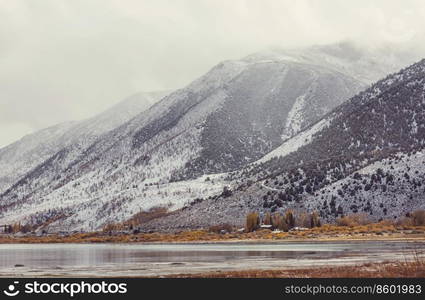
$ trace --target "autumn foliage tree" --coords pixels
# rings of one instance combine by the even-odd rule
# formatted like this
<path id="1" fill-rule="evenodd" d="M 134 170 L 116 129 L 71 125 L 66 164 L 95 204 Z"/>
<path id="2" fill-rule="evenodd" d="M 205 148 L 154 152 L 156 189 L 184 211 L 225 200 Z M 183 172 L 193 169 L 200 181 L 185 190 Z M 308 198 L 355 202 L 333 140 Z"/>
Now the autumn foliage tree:
<path id="1" fill-rule="evenodd" d="M 259 228 L 260 224 L 260 219 L 258 213 L 252 212 L 253 213 L 249 213 L 246 218 L 246 225 L 245 230 L 248 232 L 252 232 Z"/>
<path id="2" fill-rule="evenodd" d="M 263 224 L 266 225 L 272 225 L 271 220 L 271 214 L 268 212 L 267 212 L 264 217 L 263 220 Z"/>

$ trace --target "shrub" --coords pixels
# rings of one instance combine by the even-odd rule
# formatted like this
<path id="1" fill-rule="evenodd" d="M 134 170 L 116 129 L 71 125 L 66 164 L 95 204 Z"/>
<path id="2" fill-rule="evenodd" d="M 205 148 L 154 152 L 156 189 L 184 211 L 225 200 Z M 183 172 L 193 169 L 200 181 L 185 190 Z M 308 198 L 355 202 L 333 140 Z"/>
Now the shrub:
<path id="1" fill-rule="evenodd" d="M 218 233 L 227 232 L 229 233 L 233 231 L 233 227 L 229 224 L 225 223 L 225 224 L 214 225 L 214 226 L 209 227 L 209 232 Z"/>
<path id="2" fill-rule="evenodd" d="M 354 226 L 356 225 L 353 221 L 349 216 L 345 216 L 341 217 L 337 219 L 336 220 L 336 224 L 339 226 Z"/>
<path id="3" fill-rule="evenodd" d="M 246 218 L 246 226 L 245 230 L 248 232 L 252 232 L 259 228 L 260 222 L 259 216 L 258 213 L 252 212 L 254 213 L 249 213 Z"/>
<path id="4" fill-rule="evenodd" d="M 349 227 L 360 225 L 365 225 L 370 223 L 370 221 L 367 216 L 366 214 L 362 214 L 358 213 L 360 214 L 353 214 L 346 216 L 341 217 L 337 219 L 336 220 L 337 225 L 340 226 L 351 226 Z"/>
<path id="5" fill-rule="evenodd" d="M 321 223 L 319 215 L 316 211 L 310 214 L 310 228 L 317 227 L 321 227 Z"/>
<path id="6" fill-rule="evenodd" d="M 22 227 L 20 223 L 15 223 L 12 225 L 11 232 L 11 233 L 15 233 L 20 232 L 20 231 Z"/>
<path id="7" fill-rule="evenodd" d="M 122 224 L 116 223 L 109 223 L 104 226 L 102 230 L 104 231 L 102 232 L 110 232 L 122 230 L 124 226 Z"/>
<path id="8" fill-rule="evenodd" d="M 13 229 L 12 225 L 7 225 L 5 228 L 5 233 L 11 234 L 12 232 L 13 234 Z"/>
<path id="9" fill-rule="evenodd" d="M 222 196 L 225 198 L 232 196 L 233 192 L 231 190 L 228 186 L 225 186 L 223 189 Z"/>
<path id="10" fill-rule="evenodd" d="M 6 226 L 5 229 L 5 233 L 12 233 L 12 234 L 20 232 L 23 233 L 27 233 L 33 230 L 35 228 L 29 224 L 21 225 L 21 223 L 14 223 L 14 224 Z"/>
<path id="11" fill-rule="evenodd" d="M 126 226 L 137 227 L 144 223 L 151 221 L 151 220 L 167 216 L 169 214 L 168 209 L 167 207 L 161 206 L 155 206 L 146 211 L 141 211 L 132 216 L 131 218 L 122 224 Z M 194 200 L 197 201 L 201 201 L 198 199 Z"/>
<path id="12" fill-rule="evenodd" d="M 274 230 L 275 229 L 276 229 L 287 232 L 289 228 L 288 227 L 287 223 L 285 221 L 284 217 L 278 213 L 275 213 L 271 218 L 271 224 Z"/>
<path id="13" fill-rule="evenodd" d="M 20 230 L 22 233 L 27 233 L 31 231 L 31 226 L 27 224 L 25 225 L 23 225 Z"/>
<path id="14" fill-rule="evenodd" d="M 397 225 L 406 226 L 413 226 L 413 221 L 412 217 L 408 216 L 410 217 L 405 217 L 401 218 L 397 221 Z"/>
<path id="15" fill-rule="evenodd" d="M 424 226 L 425 224 L 425 210 L 419 210 L 415 211 L 411 214 L 412 222 L 414 226 Z"/>

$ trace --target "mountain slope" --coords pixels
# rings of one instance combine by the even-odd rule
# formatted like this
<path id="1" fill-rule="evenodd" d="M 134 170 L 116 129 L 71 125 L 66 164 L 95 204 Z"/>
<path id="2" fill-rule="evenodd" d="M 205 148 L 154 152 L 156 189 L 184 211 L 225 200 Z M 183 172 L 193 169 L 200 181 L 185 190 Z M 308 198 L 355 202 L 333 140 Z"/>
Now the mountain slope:
<path id="1" fill-rule="evenodd" d="M 345 71 L 340 73 L 341 63 L 329 68 L 332 55 L 327 47 L 318 60 L 310 57 L 308 62 L 296 56 L 265 59 L 263 54 L 260 58 L 249 57 L 241 60 L 229 61 L 220 64 L 185 88 L 172 93 L 161 101 L 124 124 L 95 138 L 89 145 L 82 147 L 77 144 L 66 146 L 39 165 L 1 195 L 0 219 L 5 223 L 20 220 L 35 225 L 48 222 L 51 229 L 96 229 L 109 222 L 124 221 L 136 213 L 154 206 L 166 205 L 171 209 L 178 209 L 198 198 L 205 198 L 219 194 L 226 183 L 222 176 L 202 175 L 235 170 L 258 159 L 278 146 L 287 139 L 310 125 L 364 87 L 364 82 L 346 74 L 356 65 L 356 60 L 349 59 L 343 65 Z M 327 65 L 323 64 L 323 57 L 329 57 Z"/>
<path id="2" fill-rule="evenodd" d="M 10 145 L 0 149 L 0 193 L 6 189 L 29 171 L 65 147 L 74 144 L 89 144 L 98 136 L 126 122 L 139 113 L 145 110 L 170 92 L 153 92 L 151 93 L 139 93 L 127 98 L 104 112 L 92 118 L 78 122 L 68 122 L 47 128 L 28 135 L 16 142 Z"/>
<path id="3" fill-rule="evenodd" d="M 12 184 L 16 182 L 18 178 L 34 167 L 34 166 L 43 161 L 54 153 L 55 143 L 62 135 L 75 125 L 75 122 L 67 122 L 50 127 L 24 137 L 20 140 L 10 145 L 0 149 L 0 193 Z"/>
<path id="4" fill-rule="evenodd" d="M 243 225 L 244 217 L 249 211 L 283 211 L 290 208 L 300 211 L 318 211 L 323 219 L 332 220 L 343 214 L 363 212 L 376 221 L 382 218 L 399 218 L 416 209 L 425 208 L 425 201 L 423 200 L 425 172 L 425 59 L 378 82 L 371 87 L 340 106 L 321 120 L 285 143 L 255 163 L 239 171 L 226 175 L 232 182 L 233 195 L 222 196 L 189 206 L 184 210 L 162 220 L 157 220 L 145 225 L 163 229 L 166 224 L 173 224 L 177 227 L 192 227 L 223 223 Z"/>

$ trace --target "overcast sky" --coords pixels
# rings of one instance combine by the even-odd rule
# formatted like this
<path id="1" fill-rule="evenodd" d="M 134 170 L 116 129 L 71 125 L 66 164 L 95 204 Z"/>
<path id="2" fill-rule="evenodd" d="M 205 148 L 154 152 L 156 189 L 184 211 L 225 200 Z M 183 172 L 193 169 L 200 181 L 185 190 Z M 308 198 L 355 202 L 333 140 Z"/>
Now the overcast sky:
<path id="1" fill-rule="evenodd" d="M 77 120 L 91 116 L 136 92 L 181 88 L 222 60 L 239 58 L 269 47 L 294 47 L 335 42 L 348 39 L 368 44 L 374 42 L 409 42 L 417 40 L 425 31 L 425 0 L 358 0 L 354 1 L 324 0 L 168 0 L 0 0 L 0 148 L 28 133 L 67 120 Z"/>

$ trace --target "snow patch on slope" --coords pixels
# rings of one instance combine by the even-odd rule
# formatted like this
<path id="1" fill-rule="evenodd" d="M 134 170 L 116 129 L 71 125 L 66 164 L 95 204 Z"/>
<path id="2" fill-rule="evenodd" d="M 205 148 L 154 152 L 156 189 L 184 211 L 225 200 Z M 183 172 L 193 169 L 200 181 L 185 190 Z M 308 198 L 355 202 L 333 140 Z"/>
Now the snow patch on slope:
<path id="1" fill-rule="evenodd" d="M 284 133 L 282 136 L 282 140 L 286 140 L 293 136 L 295 133 L 300 132 L 302 128 L 301 129 L 303 119 L 303 115 L 302 117 L 304 107 L 305 107 L 306 102 L 305 100 L 306 96 L 305 94 L 298 97 L 297 98 L 292 108 L 288 114 L 288 115 L 285 126 Z"/>
<path id="2" fill-rule="evenodd" d="M 280 146 L 266 155 L 255 163 L 263 163 L 273 158 L 278 157 L 285 156 L 289 154 L 298 150 L 299 148 L 308 144 L 313 140 L 313 136 L 318 132 L 320 132 L 323 128 L 328 127 L 331 121 L 331 118 L 325 118 L 320 121 L 311 127 L 301 132 L 297 135 L 286 141 Z"/>

